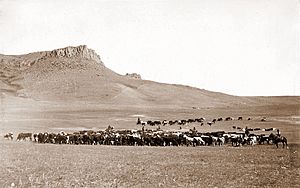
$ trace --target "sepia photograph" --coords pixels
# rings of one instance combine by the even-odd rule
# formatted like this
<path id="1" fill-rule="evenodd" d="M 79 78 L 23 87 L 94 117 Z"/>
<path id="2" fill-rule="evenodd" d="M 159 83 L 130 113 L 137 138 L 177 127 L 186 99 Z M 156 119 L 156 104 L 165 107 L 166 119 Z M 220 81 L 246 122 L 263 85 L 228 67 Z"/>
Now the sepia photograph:
<path id="1" fill-rule="evenodd" d="M 84 0 L 0 0 L 0 188 L 33 188 L 38 187 L 53 188 L 84 187 L 88 188 L 159 187 L 208 187 L 217 188 L 270 187 L 295 188 L 300 186 L 300 0 Z"/>

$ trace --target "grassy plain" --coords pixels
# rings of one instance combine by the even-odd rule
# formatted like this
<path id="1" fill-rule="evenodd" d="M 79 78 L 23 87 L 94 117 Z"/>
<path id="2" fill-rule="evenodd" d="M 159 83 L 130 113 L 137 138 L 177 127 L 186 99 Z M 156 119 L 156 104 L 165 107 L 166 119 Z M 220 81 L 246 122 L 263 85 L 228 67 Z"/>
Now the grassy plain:
<path id="1" fill-rule="evenodd" d="M 0 183 L 1 187 L 10 187 L 14 185 L 18 187 L 300 187 L 300 170 L 299 145 L 293 144 L 289 146 L 289 149 L 275 148 L 274 145 L 267 145 L 236 147 L 225 146 L 221 147 L 137 147 L 115 146 L 101 146 L 45 145 L 26 142 L 4 141 L 2 139 L 0 143 L 1 147 L 0 154 L 1 158 L 0 179 Z"/>
<path id="2" fill-rule="evenodd" d="M 142 115 L 143 120 L 183 119 L 201 117 L 206 117 L 207 121 L 213 118 L 230 116 L 235 117 L 241 116 L 253 118 L 251 120 L 219 122 L 211 126 L 196 124 L 185 125 L 181 128 L 188 130 L 195 126 L 199 132 L 204 132 L 220 130 L 235 131 L 231 126 L 270 128 L 270 127 L 279 128 L 284 136 L 288 137 L 289 145 L 288 149 L 277 148 L 273 145 L 262 145 L 235 147 L 228 145 L 220 147 L 149 147 L 103 146 L 35 144 L 31 142 L 21 142 L 4 140 L 1 135 L 0 142 L 0 187 L 300 187 L 300 161 L 299 116 L 298 105 L 283 106 L 266 106 L 243 108 L 214 108 L 196 109 L 184 108 L 180 109 L 150 108 L 107 108 L 97 107 L 79 110 L 48 108 L 38 113 L 27 114 L 11 113 L 11 119 L 1 125 L 1 133 L 12 131 L 15 135 L 19 132 L 38 132 L 42 131 L 55 132 L 62 130 L 69 132 L 81 129 L 105 129 L 109 123 L 117 129 L 141 129 L 135 123 L 138 115 Z M 160 126 L 164 130 L 180 129 L 176 126 Z M 261 123 L 260 119 L 267 116 L 267 121 Z M 149 129 L 156 129 L 157 127 L 145 126 Z"/>

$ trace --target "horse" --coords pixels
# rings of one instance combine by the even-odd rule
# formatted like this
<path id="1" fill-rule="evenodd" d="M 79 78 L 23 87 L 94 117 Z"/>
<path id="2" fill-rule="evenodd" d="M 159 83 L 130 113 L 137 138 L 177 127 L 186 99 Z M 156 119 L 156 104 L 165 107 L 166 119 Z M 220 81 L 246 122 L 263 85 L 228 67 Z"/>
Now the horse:
<path id="1" fill-rule="evenodd" d="M 286 148 L 288 146 L 287 142 L 287 138 L 283 136 L 276 135 L 273 133 L 272 132 L 269 136 L 269 139 L 272 140 L 272 141 L 276 146 L 278 149 L 278 143 L 282 142 L 281 143 L 283 144 L 283 149 L 286 144 Z"/>

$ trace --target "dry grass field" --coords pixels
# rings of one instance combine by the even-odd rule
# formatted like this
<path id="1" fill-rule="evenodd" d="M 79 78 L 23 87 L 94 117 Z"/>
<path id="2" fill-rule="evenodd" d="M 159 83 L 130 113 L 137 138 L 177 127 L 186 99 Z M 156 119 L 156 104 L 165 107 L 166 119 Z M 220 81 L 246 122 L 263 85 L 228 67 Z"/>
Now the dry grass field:
<path id="1" fill-rule="evenodd" d="M 266 145 L 238 147 L 210 147 L 206 146 L 200 147 L 137 147 L 115 146 L 102 146 L 44 145 L 25 142 L 13 142 L 0 140 L 1 149 L 0 151 L 1 157 L 0 180 L 1 187 L 9 187 L 13 186 L 20 187 L 300 187 L 300 170 L 299 145 L 291 144 L 288 149 L 277 149 L 272 145 Z"/>

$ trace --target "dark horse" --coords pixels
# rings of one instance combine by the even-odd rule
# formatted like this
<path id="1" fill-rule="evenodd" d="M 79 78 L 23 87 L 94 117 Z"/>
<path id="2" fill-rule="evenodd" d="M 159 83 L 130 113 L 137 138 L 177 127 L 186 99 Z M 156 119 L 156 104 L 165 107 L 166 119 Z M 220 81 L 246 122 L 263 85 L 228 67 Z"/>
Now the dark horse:
<path id="1" fill-rule="evenodd" d="M 287 138 L 283 136 L 279 136 L 274 134 L 275 133 L 271 133 L 269 136 L 269 140 L 271 140 L 277 147 L 278 149 L 278 143 L 282 142 L 281 143 L 283 144 L 283 149 L 286 144 L 286 148 L 288 146 L 287 143 Z"/>

